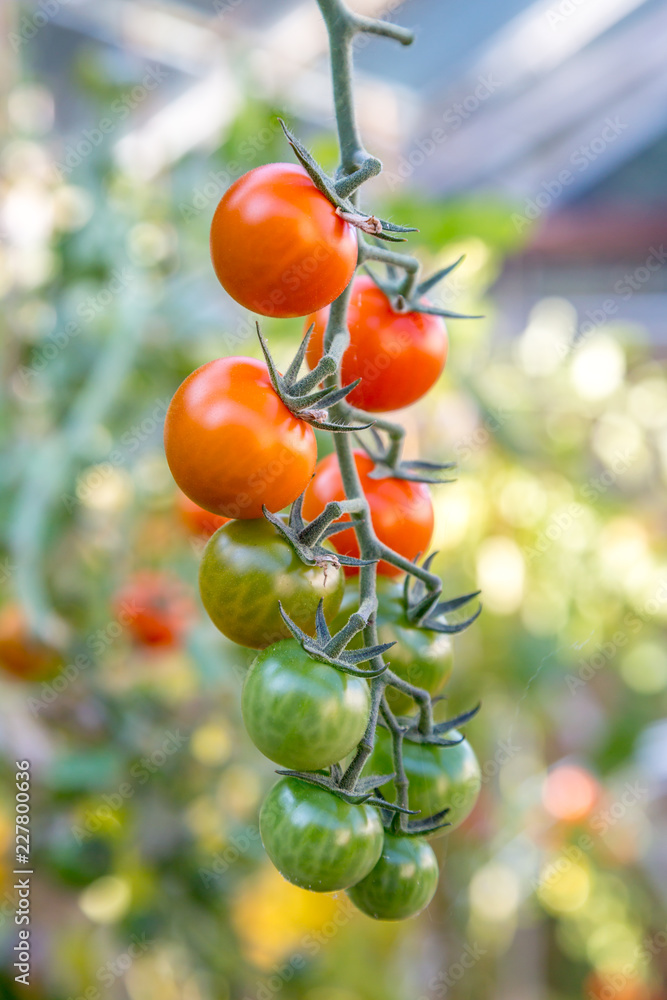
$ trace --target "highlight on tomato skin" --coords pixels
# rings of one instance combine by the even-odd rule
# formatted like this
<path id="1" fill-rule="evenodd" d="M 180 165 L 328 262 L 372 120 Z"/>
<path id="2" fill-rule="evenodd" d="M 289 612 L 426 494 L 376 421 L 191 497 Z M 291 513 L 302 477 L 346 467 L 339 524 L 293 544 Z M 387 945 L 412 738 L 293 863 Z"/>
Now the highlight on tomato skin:
<path id="1" fill-rule="evenodd" d="M 448 338 L 444 320 L 439 316 L 417 312 L 398 313 L 394 311 L 388 298 L 369 276 L 359 276 L 353 281 L 348 310 L 348 327 L 351 340 L 342 360 L 342 382 L 348 384 L 360 378 L 362 382 L 346 397 L 351 404 L 369 412 L 384 412 L 403 408 L 419 400 L 430 390 L 444 369 L 448 352 Z M 309 368 L 313 369 L 322 356 L 324 335 L 330 310 L 326 307 L 308 316 L 303 329 L 315 324 L 306 355 Z"/>
<path id="2" fill-rule="evenodd" d="M 333 205 L 315 186 L 303 166 L 286 163 L 272 163 L 254 168 L 236 180 L 224 194 L 215 211 L 210 233 L 210 253 L 216 276 L 229 295 L 244 307 L 262 315 L 282 318 L 302 316 L 326 306 L 339 296 L 352 278 L 357 262 L 357 241 L 355 229 L 337 214 Z"/>
<path id="3" fill-rule="evenodd" d="M 230 519 L 210 512 L 201 507 L 193 501 L 181 490 L 177 489 L 175 497 L 175 508 L 181 522 L 191 535 L 202 538 L 208 538 L 215 533 L 219 527 L 229 522 Z"/>
<path id="4" fill-rule="evenodd" d="M 139 570 L 131 575 L 117 590 L 112 600 L 113 611 L 118 621 L 137 645 L 155 649 L 166 649 L 180 646 L 197 613 L 193 598 L 185 583 L 173 574 L 158 570 Z"/>
<path id="5" fill-rule="evenodd" d="M 0 669 L 6 674 L 15 679 L 29 682 L 49 680 L 61 670 L 64 661 L 61 652 L 31 633 L 24 610 L 18 603 L 7 603 L 0 610 Z"/>
<path id="6" fill-rule="evenodd" d="M 225 357 L 209 362 L 192 372 L 177 389 L 167 411 L 164 430 L 165 453 L 175 483 L 194 503 L 208 511 L 227 518 L 252 519 L 262 517 L 263 504 L 272 512 L 280 511 L 298 497 L 308 484 L 316 463 L 317 447 L 313 428 L 289 410 L 272 387 L 266 365 L 256 359 L 243 357 Z"/>
<path id="7" fill-rule="evenodd" d="M 280 614 L 280 605 L 298 626 L 309 634 L 315 634 L 317 609 L 321 599 L 324 614 L 329 620 L 338 613 L 344 590 L 344 575 L 342 569 L 334 565 L 307 565 L 301 560 L 288 540 L 265 517 L 252 520 L 233 520 L 211 536 L 204 549 L 199 569 L 199 588 L 203 605 L 215 627 L 231 641 L 247 647 L 261 649 L 283 639 L 291 638 L 291 633 Z"/>
<path id="8" fill-rule="evenodd" d="M 379 540 L 407 559 L 412 560 L 427 551 L 433 534 L 434 518 L 432 501 L 427 485 L 395 478 L 373 479 L 368 476 L 375 464 L 363 451 L 355 450 L 354 457 L 362 487 L 369 504 L 372 523 Z M 303 511 L 305 518 L 310 520 L 319 515 L 330 500 L 343 500 L 345 494 L 337 456 L 332 453 L 319 462 L 312 480 L 305 493 Z M 355 531 L 351 528 L 331 536 L 331 542 L 339 553 L 359 557 L 359 549 Z M 403 571 L 384 561 L 379 561 L 377 573 L 392 577 L 400 576 Z M 355 575 L 359 571 L 353 567 L 345 567 L 346 575 Z M 347 514 L 339 520 L 351 520 Z"/>

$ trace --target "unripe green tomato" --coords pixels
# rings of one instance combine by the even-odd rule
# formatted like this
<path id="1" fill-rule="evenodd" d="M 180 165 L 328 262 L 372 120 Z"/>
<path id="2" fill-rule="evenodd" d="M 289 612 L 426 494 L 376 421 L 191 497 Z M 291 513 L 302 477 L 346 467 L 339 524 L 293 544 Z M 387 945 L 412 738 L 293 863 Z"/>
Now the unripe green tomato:
<path id="1" fill-rule="evenodd" d="M 466 739 L 451 748 L 428 744 L 416 743 L 403 739 L 403 760 L 406 776 L 409 782 L 408 803 L 410 809 L 419 811 L 419 815 L 413 819 L 425 819 L 447 808 L 449 812 L 445 818 L 450 825 L 437 833 L 449 833 L 463 822 L 471 812 L 477 800 L 481 786 L 481 771 L 473 749 Z M 394 771 L 392 756 L 391 734 L 386 730 L 378 727 L 374 749 L 364 768 L 364 774 L 386 774 Z M 381 786 L 385 798 L 392 802 L 397 798 L 394 782 Z M 448 739 L 455 739 L 460 735 L 455 729 L 446 734 Z"/>
<path id="2" fill-rule="evenodd" d="M 436 891 L 439 875 L 437 859 L 431 847 L 421 838 L 401 836 L 385 832 L 382 854 L 376 865 L 366 877 L 347 891 L 349 897 L 357 908 L 369 916 L 379 920 L 401 920 L 416 916 L 429 904 Z"/>
<path id="3" fill-rule="evenodd" d="M 327 664 L 313 660 L 294 639 L 280 641 L 259 653 L 245 678 L 242 696 L 242 713 L 249 735 L 260 751 L 276 763 L 295 770 L 316 770 L 340 761 L 356 747 L 365 732 L 370 712 L 370 692 L 366 680 L 345 673 Z"/>
<path id="4" fill-rule="evenodd" d="M 383 830 L 379 814 L 371 805 L 347 803 L 330 792 L 293 777 L 286 777 L 279 781 L 270 791 L 261 808 L 259 821 L 261 838 L 267 854 L 280 873 L 289 881 L 302 888 L 318 892 L 331 892 L 347 888 L 362 880 L 376 864 L 382 852 Z"/>
<path id="5" fill-rule="evenodd" d="M 325 617 L 334 617 L 339 609 L 344 589 L 344 575 L 342 570 L 329 563 L 324 567 L 308 566 L 301 561 L 290 544 L 274 526 L 264 518 L 250 520 L 234 520 L 221 527 L 209 540 L 205 548 L 200 568 L 199 582 L 202 601 L 212 621 L 223 634 L 240 645 L 260 649 L 291 635 L 280 614 L 279 603 L 300 628 L 309 634 L 315 634 L 315 616 L 319 600 L 323 598 Z"/>

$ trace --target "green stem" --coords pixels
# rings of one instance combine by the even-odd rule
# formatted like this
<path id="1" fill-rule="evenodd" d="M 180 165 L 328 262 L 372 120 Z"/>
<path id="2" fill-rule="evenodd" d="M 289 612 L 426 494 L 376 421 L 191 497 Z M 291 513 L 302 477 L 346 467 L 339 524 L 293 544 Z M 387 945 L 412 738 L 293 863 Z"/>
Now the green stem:
<path id="1" fill-rule="evenodd" d="M 419 706 L 420 712 L 420 721 L 418 726 L 419 732 L 425 735 L 431 732 L 433 725 L 432 704 L 429 692 L 424 689 L 421 689 L 405 681 L 390 670 L 387 670 L 382 678 L 386 685 L 392 686 L 415 700 Z"/>
<path id="2" fill-rule="evenodd" d="M 329 34 L 335 110 L 341 157 L 338 188 L 356 202 L 356 192 L 359 185 L 380 171 L 380 162 L 366 152 L 358 128 L 352 91 L 352 44 L 355 35 L 360 32 L 382 35 L 408 45 L 412 39 L 411 33 L 402 28 L 352 13 L 343 0 L 317 0 Z M 361 558 L 377 561 L 383 551 L 394 561 L 401 557 L 382 546 L 375 535 L 356 466 L 350 436 L 346 434 L 335 434 L 334 439 L 345 495 L 348 501 L 359 501 L 359 509 L 349 512 L 357 536 Z M 407 785 L 402 758 L 402 730 L 389 710 L 384 694 L 387 683 L 394 683 L 397 675 L 385 673 L 371 681 L 371 709 L 367 729 L 353 760 L 341 780 L 342 787 L 352 791 L 373 748 L 379 712 L 388 713 L 400 735 L 394 743 L 398 794 L 403 803 L 407 803 Z M 352 284 L 332 303 L 324 341 L 324 353 L 333 355 L 339 362 L 349 343 L 347 313 Z M 359 238 L 359 262 L 370 258 L 403 268 L 406 275 L 399 292 L 407 296 L 414 287 L 420 266 L 416 259 L 371 246 Z M 360 568 L 359 581 L 359 604 L 377 608 L 377 562 Z M 400 680 L 401 689 L 412 695 L 420 706 L 420 731 L 429 731 L 432 725 L 431 706 L 429 694 Z M 390 438 L 390 450 L 393 457 L 400 455 L 404 432 L 396 425 L 380 422 Z M 362 632 L 365 645 L 376 645 L 378 641 L 376 616 L 373 612 Z M 330 408 L 329 420 L 344 422 L 349 416 L 351 408 L 342 402 Z M 340 364 L 337 374 L 327 377 L 325 384 L 333 388 L 340 384 Z M 383 667 L 383 658 L 379 656 L 370 661 L 371 668 Z M 408 572 L 415 572 L 414 565 L 406 561 Z M 416 573 L 426 582 L 424 571 Z"/>
<path id="3" fill-rule="evenodd" d="M 310 547 L 316 545 L 321 539 L 330 524 L 345 514 L 363 512 L 367 505 L 365 498 L 359 498 L 358 500 L 330 501 L 326 506 L 323 512 L 310 522 L 299 534 L 299 541 L 303 544 Z"/>
<path id="4" fill-rule="evenodd" d="M 381 712 L 384 720 L 390 731 L 392 740 L 392 761 L 395 774 L 394 780 L 397 796 L 396 802 L 401 807 L 408 808 L 408 797 L 409 783 L 405 771 L 403 759 L 403 745 L 404 731 L 393 714 L 384 695 L 381 702 Z M 396 813 L 392 821 L 394 830 L 405 830 L 407 819 L 405 813 Z"/>
<path id="5" fill-rule="evenodd" d="M 355 33 L 354 18 L 342 0 L 317 0 L 329 34 L 335 111 L 338 131 L 342 170 L 342 174 L 351 174 L 361 167 L 368 156 L 363 147 L 357 123 L 352 88 L 352 43 Z"/>

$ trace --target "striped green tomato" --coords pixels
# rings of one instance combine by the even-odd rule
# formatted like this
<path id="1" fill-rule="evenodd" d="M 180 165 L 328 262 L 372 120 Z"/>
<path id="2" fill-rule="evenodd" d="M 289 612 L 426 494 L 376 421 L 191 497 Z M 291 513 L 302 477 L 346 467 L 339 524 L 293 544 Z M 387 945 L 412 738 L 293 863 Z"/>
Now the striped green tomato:
<path id="1" fill-rule="evenodd" d="M 324 602 L 324 611 L 327 619 L 336 615 L 341 603 L 344 587 L 344 572 L 330 563 L 326 567 L 306 565 L 301 561 L 292 547 L 275 526 L 263 518 L 247 520 L 234 520 L 221 527 L 209 540 L 204 551 L 199 574 L 200 591 L 203 603 L 212 621 L 223 634 L 240 645 L 260 649 L 291 635 L 279 612 L 279 601 L 297 625 L 309 634 L 314 634 L 316 609 L 321 598 Z"/>
<path id="2" fill-rule="evenodd" d="M 242 713 L 248 733 L 258 749 L 273 761 L 291 769 L 316 770 L 340 761 L 357 746 L 365 731 L 368 722 L 370 707 L 369 687 L 365 680 L 342 672 L 331 666 L 311 659 L 294 639 L 279 641 L 256 656 L 245 679 L 242 697 Z"/>
<path id="3" fill-rule="evenodd" d="M 449 812 L 446 819 L 450 825 L 444 828 L 442 832 L 450 832 L 462 823 L 471 812 L 477 800 L 481 786 L 481 773 L 479 764 L 470 743 L 465 739 L 456 746 L 446 747 L 412 742 L 406 738 L 403 742 L 403 760 L 406 776 L 409 782 L 408 799 L 409 808 L 420 812 L 419 818 L 426 818 L 448 808 Z M 365 774 L 391 773 L 394 769 L 393 765 L 390 734 L 386 730 L 378 729 L 376 733 L 376 744 L 372 754 L 365 766 Z M 388 801 L 394 801 L 396 796 L 395 786 L 392 781 L 381 788 Z M 447 739 L 456 739 L 459 735 L 455 729 L 447 734 Z"/>
<path id="4" fill-rule="evenodd" d="M 438 863 L 432 848 L 420 838 L 400 836 L 385 832 L 381 858 L 366 877 L 346 892 L 357 908 L 369 916 L 379 920 L 400 920 L 416 916 L 429 904 L 435 893 L 439 876 Z"/>
<path id="5" fill-rule="evenodd" d="M 281 780 L 271 789 L 260 810 L 260 834 L 267 854 L 280 873 L 290 882 L 302 888 L 318 892 L 331 892 L 347 888 L 362 880 L 373 869 L 381 855 L 383 843 L 383 830 L 379 814 L 372 806 L 349 804 L 325 789 L 317 787 L 297 778 L 288 777 Z"/>

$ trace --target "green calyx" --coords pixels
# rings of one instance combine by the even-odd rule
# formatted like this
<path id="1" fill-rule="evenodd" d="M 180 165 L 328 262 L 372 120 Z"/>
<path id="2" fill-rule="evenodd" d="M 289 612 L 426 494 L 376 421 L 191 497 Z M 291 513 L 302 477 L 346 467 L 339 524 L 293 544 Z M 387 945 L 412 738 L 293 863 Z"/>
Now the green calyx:
<path id="1" fill-rule="evenodd" d="M 365 560 L 336 553 L 332 550 L 323 546 L 322 542 L 336 532 L 348 528 L 349 524 L 345 523 L 341 526 L 332 523 L 345 514 L 361 512 L 367 508 L 366 502 L 362 500 L 342 501 L 329 502 L 322 513 L 310 523 L 305 524 L 302 514 L 304 495 L 302 493 L 292 505 L 287 523 L 280 515 L 273 514 L 263 505 L 263 515 L 289 542 L 301 560 L 307 565 L 322 565 L 329 563 L 338 566 L 342 565 L 356 567 L 373 564 L 376 560 Z"/>
<path id="2" fill-rule="evenodd" d="M 283 609 L 282 604 L 279 605 L 282 617 L 293 636 L 313 659 L 326 663 L 352 675 L 370 679 L 382 675 L 387 669 L 386 665 L 370 670 L 358 670 L 356 664 L 369 661 L 375 657 L 381 657 L 394 643 L 383 643 L 359 649 L 349 650 L 345 649 L 354 636 L 364 629 L 375 609 L 375 603 L 369 601 L 363 602 L 358 611 L 351 615 L 347 623 L 332 637 L 324 616 L 323 601 L 319 602 L 316 617 L 316 639 L 302 631 Z"/>
<path id="3" fill-rule="evenodd" d="M 392 815 L 398 813 L 416 815 L 415 812 L 394 803 L 389 803 L 385 799 L 374 794 L 377 789 L 394 778 L 395 774 L 369 776 L 361 779 L 357 782 L 354 791 L 347 790 L 339 784 L 341 775 L 340 768 L 335 765 L 332 769 L 335 773 L 328 776 L 313 772 L 280 769 L 275 772 L 282 776 L 293 777 L 326 790 L 347 803 L 355 805 L 365 804 L 377 806 L 382 812 Z"/>
<path id="4" fill-rule="evenodd" d="M 425 577 L 430 574 L 430 566 L 438 551 L 431 554 L 424 562 L 422 568 L 425 573 L 421 578 L 413 579 L 407 574 L 404 583 L 404 602 L 408 620 L 417 627 L 445 634 L 456 634 L 465 630 L 474 622 L 481 612 L 482 608 L 481 603 L 473 614 L 462 620 L 452 621 L 449 616 L 480 595 L 480 590 L 444 601 L 439 600 L 441 590 L 428 586 Z"/>
<path id="5" fill-rule="evenodd" d="M 432 485 L 453 482 L 454 480 L 445 476 L 447 472 L 455 467 L 455 463 L 436 463 L 420 460 L 396 461 L 391 438 L 385 443 L 377 430 L 374 425 L 370 430 L 373 440 L 373 446 L 357 434 L 357 440 L 361 447 L 374 463 L 374 468 L 368 476 L 373 479 L 393 478 Z"/>
<path id="6" fill-rule="evenodd" d="M 455 262 L 439 270 L 419 283 L 416 279 L 416 274 L 410 272 L 401 275 L 393 260 L 372 254 L 367 246 L 363 246 L 360 256 L 362 260 L 372 259 L 385 261 L 386 277 L 381 277 L 364 262 L 364 269 L 374 282 L 385 294 L 396 313 L 416 312 L 448 318 L 463 319 L 481 319 L 483 316 L 462 314 L 431 305 L 424 297 L 463 262 L 465 255 L 461 255 Z"/>
<path id="7" fill-rule="evenodd" d="M 303 339 L 296 354 L 284 376 L 279 373 L 266 342 L 257 323 L 257 332 L 273 389 L 282 401 L 293 414 L 315 427 L 336 433 L 361 431 L 370 427 L 372 422 L 356 426 L 345 424 L 330 423 L 327 419 L 327 411 L 346 397 L 358 385 L 359 379 L 345 387 L 317 389 L 312 391 L 322 380 L 334 373 L 337 369 L 337 360 L 330 354 L 325 354 L 314 370 L 302 378 L 298 378 L 304 359 L 310 336 L 313 328 L 309 329 Z"/>
<path id="8" fill-rule="evenodd" d="M 367 155 L 358 168 L 351 174 L 343 175 L 337 180 L 330 178 L 296 137 L 287 127 L 284 121 L 279 118 L 282 129 L 297 158 L 317 188 L 334 206 L 338 215 L 353 226 L 381 240 L 392 242 L 405 242 L 404 238 L 392 234 L 414 232 L 418 231 L 413 227 L 404 227 L 373 216 L 360 213 L 349 197 L 364 183 L 381 172 L 382 164 L 378 159 Z"/>

